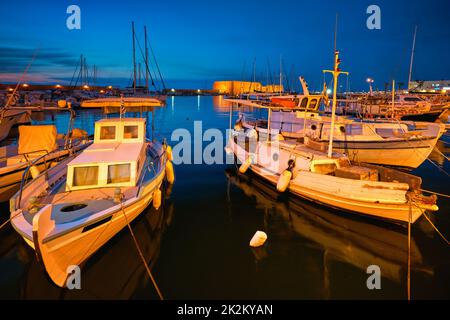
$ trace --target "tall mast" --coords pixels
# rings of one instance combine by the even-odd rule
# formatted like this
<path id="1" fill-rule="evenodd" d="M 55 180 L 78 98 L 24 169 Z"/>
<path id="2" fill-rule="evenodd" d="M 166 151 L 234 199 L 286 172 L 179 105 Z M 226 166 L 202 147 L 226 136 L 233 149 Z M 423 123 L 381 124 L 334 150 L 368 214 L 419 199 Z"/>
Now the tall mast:
<path id="1" fill-rule="evenodd" d="M 412 48 L 410 64 L 409 74 L 408 81 L 408 91 L 410 88 L 410 86 L 412 74 L 413 63 L 414 57 L 415 46 L 416 38 L 417 29 L 417 25 L 416 24 L 415 28 L 413 40 L 413 44 Z"/>
<path id="2" fill-rule="evenodd" d="M 132 34 L 133 52 L 133 88 L 134 93 L 136 93 L 136 67 L 135 50 L 135 37 L 134 22 L 132 22 Z"/>
<path id="3" fill-rule="evenodd" d="M 280 66 L 279 81 L 279 92 L 281 96 L 282 90 L 281 88 L 282 84 L 282 56 L 280 53 Z"/>
<path id="4" fill-rule="evenodd" d="M 340 60 L 339 57 L 339 51 L 336 50 L 334 56 L 335 56 L 334 61 L 334 69 L 332 70 L 325 70 L 322 72 L 327 73 L 332 73 L 333 75 L 333 91 L 332 114 L 332 118 L 330 132 L 328 152 L 328 157 L 331 158 L 332 156 L 332 150 L 334 131 L 335 118 L 337 99 L 338 78 L 340 74 L 347 74 L 348 76 L 348 72 L 344 72 L 339 69 Z"/>
<path id="5" fill-rule="evenodd" d="M 145 47 L 145 83 L 147 94 L 149 91 L 148 73 L 149 64 L 148 66 L 148 53 L 147 36 L 147 30 L 145 25 L 144 27 Z"/>

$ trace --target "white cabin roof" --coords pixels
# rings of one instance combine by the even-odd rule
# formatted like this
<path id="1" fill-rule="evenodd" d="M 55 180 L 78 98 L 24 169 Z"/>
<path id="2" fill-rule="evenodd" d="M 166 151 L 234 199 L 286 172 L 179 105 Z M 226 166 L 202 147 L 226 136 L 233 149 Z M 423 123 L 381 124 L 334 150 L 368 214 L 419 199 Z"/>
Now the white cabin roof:
<path id="1" fill-rule="evenodd" d="M 99 145 L 93 144 L 86 149 L 78 156 L 67 165 L 72 166 L 84 164 L 116 163 L 127 162 L 132 162 L 138 160 L 142 150 L 143 145 L 140 143 L 106 143 Z M 103 146 L 107 147 L 111 144 L 111 148 L 104 148 Z"/>

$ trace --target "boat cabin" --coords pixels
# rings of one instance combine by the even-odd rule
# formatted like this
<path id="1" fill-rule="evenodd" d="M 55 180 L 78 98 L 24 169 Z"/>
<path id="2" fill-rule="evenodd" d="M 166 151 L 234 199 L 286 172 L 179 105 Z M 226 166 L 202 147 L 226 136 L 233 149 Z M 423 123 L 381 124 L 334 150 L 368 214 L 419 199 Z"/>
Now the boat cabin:
<path id="1" fill-rule="evenodd" d="M 146 120 L 143 118 L 127 118 L 123 119 L 115 118 L 98 120 L 95 124 L 94 143 L 68 164 L 66 191 L 97 188 L 114 187 L 130 187 L 135 186 L 145 161 L 145 138 Z"/>

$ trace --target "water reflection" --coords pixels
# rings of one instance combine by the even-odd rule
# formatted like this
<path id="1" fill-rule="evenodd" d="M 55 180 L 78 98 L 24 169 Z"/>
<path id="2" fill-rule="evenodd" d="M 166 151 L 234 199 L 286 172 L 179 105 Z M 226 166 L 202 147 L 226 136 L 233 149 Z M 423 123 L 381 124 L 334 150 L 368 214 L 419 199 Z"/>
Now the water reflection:
<path id="1" fill-rule="evenodd" d="M 317 271 L 321 270 L 323 277 L 323 297 L 330 297 L 330 281 L 336 278 L 336 271 L 332 269 L 336 262 L 344 263 L 347 267 L 352 266 L 365 273 L 368 266 L 373 265 L 379 265 L 382 271 L 382 277 L 398 284 L 404 284 L 407 268 L 407 235 L 404 229 L 400 227 L 390 227 L 383 223 L 376 223 L 365 218 L 360 219 L 356 217 L 337 212 L 299 199 L 287 198 L 277 193 L 274 187 L 269 185 L 252 175 L 240 175 L 234 167 L 225 171 L 229 182 L 238 188 L 248 197 L 256 200 L 256 207 L 264 212 L 264 228 L 269 235 L 270 245 L 253 251 L 256 263 L 260 263 L 266 259 L 271 259 L 271 256 L 277 256 L 287 248 L 287 242 L 294 242 L 299 235 L 302 239 L 302 246 L 311 247 L 319 251 L 322 259 L 322 265 L 315 267 Z M 413 272 L 420 273 L 426 277 L 431 277 L 434 273 L 433 268 L 425 262 L 421 251 L 413 236 L 411 246 L 411 263 Z"/>
<path id="2" fill-rule="evenodd" d="M 29 299 L 125 299 L 135 298 L 138 292 L 145 292 L 144 296 L 157 300 L 157 296 L 140 258 L 128 229 L 126 227 L 89 260 L 81 270 L 81 284 L 82 290 L 69 290 L 56 287 L 48 278 L 39 263 L 33 256 L 32 252 L 27 252 L 24 260 L 28 261 L 24 278 L 23 291 L 20 298 Z M 172 218 L 173 209 L 172 204 L 168 204 L 163 208 L 157 211 L 150 207 L 139 216 L 132 224 L 133 231 L 148 264 L 151 270 L 158 258 L 163 235 Z"/>

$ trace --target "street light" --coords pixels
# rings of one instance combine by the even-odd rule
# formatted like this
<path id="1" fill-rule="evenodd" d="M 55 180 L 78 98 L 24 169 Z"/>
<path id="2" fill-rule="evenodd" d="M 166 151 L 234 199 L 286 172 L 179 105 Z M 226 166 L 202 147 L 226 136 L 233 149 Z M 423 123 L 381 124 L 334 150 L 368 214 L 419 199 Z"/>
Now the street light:
<path id="1" fill-rule="evenodd" d="M 367 77 L 366 82 L 369 83 L 370 93 L 371 96 L 373 92 L 372 87 L 373 82 L 374 84 L 374 79 L 370 78 L 368 78 Z"/>

